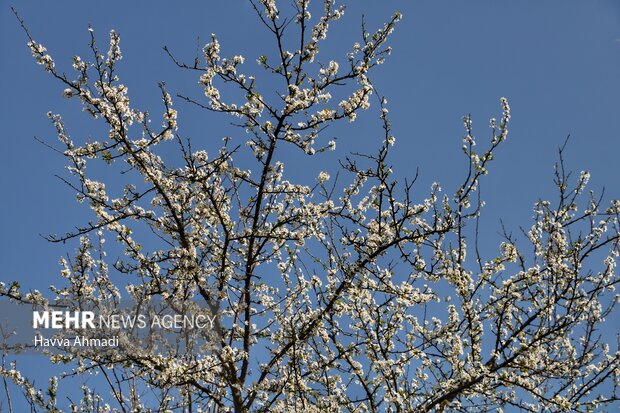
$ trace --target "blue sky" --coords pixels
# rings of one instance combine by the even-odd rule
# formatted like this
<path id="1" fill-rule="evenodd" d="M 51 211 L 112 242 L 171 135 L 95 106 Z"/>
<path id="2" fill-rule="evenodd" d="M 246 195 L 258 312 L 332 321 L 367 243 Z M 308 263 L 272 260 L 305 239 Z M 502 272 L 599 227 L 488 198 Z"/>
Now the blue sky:
<path id="1" fill-rule="evenodd" d="M 377 27 L 397 9 L 405 15 L 391 39 L 394 54 L 372 77 L 379 91 L 387 97 L 397 142 L 393 163 L 403 176 L 412 176 L 420 168 L 420 188 L 426 191 L 431 182 L 440 181 L 449 192 L 462 177 L 465 160 L 461 154 L 462 116 L 471 112 L 480 143 L 488 137 L 487 119 L 500 116 L 499 97 L 508 97 L 513 115 L 509 140 L 499 151 L 483 188 L 487 204 L 485 221 L 493 228 L 500 217 L 517 225 L 527 225 L 535 199 L 553 196 L 552 173 L 558 147 L 569 133 L 572 137 L 566 156 L 570 169 L 591 171 L 593 189 L 605 187 L 609 196 L 620 196 L 617 178 L 620 174 L 620 137 L 616 123 L 620 116 L 620 3 L 613 1 L 561 1 L 535 2 L 481 1 L 469 2 L 447 1 L 357 1 L 348 6 L 344 19 L 332 28 L 332 36 L 321 56 L 344 58 L 347 48 L 359 39 L 361 16 L 365 14 L 370 28 Z M 0 46 L 4 62 L 0 84 L 4 98 L 0 102 L 4 127 L 2 145 L 4 156 L 0 168 L 0 191 L 5 201 L 0 204 L 4 221 L 0 239 L 0 280 L 22 279 L 23 284 L 40 288 L 57 274 L 57 259 L 74 247 L 47 244 L 38 234 L 61 233 L 83 223 L 89 216 L 87 209 L 75 203 L 73 195 L 54 175 L 64 173 L 62 158 L 34 140 L 34 136 L 54 145 L 56 137 L 45 113 L 50 109 L 63 115 L 75 140 L 97 131 L 75 102 L 62 98 L 62 88 L 35 65 L 25 44 L 26 38 L 4 0 L 0 9 Z M 16 5 L 36 40 L 45 44 L 59 66 L 69 72 L 72 54 L 87 54 L 88 24 L 92 24 L 104 49 L 108 31 L 114 27 L 120 34 L 124 56 L 120 73 L 136 106 L 158 111 L 158 81 L 166 80 L 170 91 L 200 96 L 195 74 L 179 72 L 161 50 L 164 44 L 189 61 L 195 54 L 198 36 L 202 47 L 213 31 L 220 37 L 224 54 L 244 54 L 249 71 L 259 71 L 252 62 L 272 45 L 246 2 L 184 2 L 182 7 L 172 7 L 166 2 L 107 2 L 105 7 L 74 1 L 55 3 L 38 1 Z M 202 112 L 178 102 L 181 129 L 195 140 L 219 143 L 222 136 L 230 132 L 227 119 Z M 346 154 L 344 147 L 373 148 L 380 134 L 375 112 L 369 111 L 350 127 L 338 132 L 339 150 L 336 157 Z M 334 157 L 329 165 L 319 165 L 324 169 L 335 168 Z"/>
<path id="2" fill-rule="evenodd" d="M 570 133 L 571 139 L 566 154 L 568 168 L 592 172 L 591 187 L 598 191 L 604 186 L 609 197 L 619 198 L 620 108 L 620 2 L 614 1 L 434 1 L 364 1 L 351 2 L 342 21 L 332 28 L 331 39 L 319 56 L 343 59 L 348 47 L 360 39 L 361 14 L 366 15 L 369 28 L 376 28 L 397 9 L 405 15 L 389 43 L 395 48 L 392 57 L 371 77 L 380 92 L 387 97 L 397 142 L 392 162 L 401 176 L 412 176 L 419 166 L 421 187 L 425 195 L 431 182 L 440 181 L 449 193 L 462 181 L 465 163 L 461 150 L 462 116 L 471 112 L 480 145 L 489 137 L 488 118 L 501 116 L 499 98 L 506 95 L 513 111 L 509 140 L 498 152 L 482 189 L 487 204 L 483 224 L 493 239 L 501 218 L 513 229 L 529 225 L 533 203 L 540 198 L 554 198 L 552 175 L 558 147 Z M 0 281 L 19 280 L 26 286 L 43 290 L 58 276 L 58 259 L 75 247 L 48 243 L 38 234 L 61 233 L 85 222 L 90 216 L 86 207 L 76 203 L 72 192 L 53 175 L 63 175 L 64 160 L 33 138 L 55 144 L 54 130 L 45 115 L 49 109 L 62 114 L 74 139 L 90 136 L 98 131 L 75 103 L 62 98 L 62 87 L 33 62 L 24 35 L 5 0 L 0 1 L 0 53 L 3 57 L 0 110 L 3 125 L 0 176 L 2 229 L 0 233 Z M 87 54 L 88 24 L 92 24 L 104 50 L 110 28 L 120 33 L 123 53 L 121 76 L 137 106 L 156 111 L 159 100 L 157 82 L 165 80 L 170 91 L 200 96 L 196 75 L 180 72 L 161 49 L 165 45 L 189 61 L 194 57 L 198 36 L 201 48 L 213 31 L 221 40 L 224 55 L 243 54 L 249 71 L 259 71 L 253 60 L 273 47 L 246 1 L 181 2 L 175 7 L 165 1 L 135 2 L 111 0 L 104 2 L 64 1 L 30 1 L 15 5 L 36 39 L 47 47 L 59 67 L 69 72 L 72 54 Z M 181 131 L 207 146 L 217 144 L 230 130 L 227 119 L 178 103 Z M 337 130 L 339 151 L 314 168 L 334 170 L 336 158 L 352 148 L 372 148 L 378 145 L 379 129 L 376 113 L 371 110 L 350 127 Z M 302 176 L 304 169 L 291 171 Z"/>

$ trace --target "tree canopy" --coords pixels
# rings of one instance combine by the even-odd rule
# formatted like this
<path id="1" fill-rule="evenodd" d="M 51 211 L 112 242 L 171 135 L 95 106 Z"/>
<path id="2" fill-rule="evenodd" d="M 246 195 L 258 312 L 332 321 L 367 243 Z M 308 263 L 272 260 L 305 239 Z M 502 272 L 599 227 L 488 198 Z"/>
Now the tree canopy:
<path id="1" fill-rule="evenodd" d="M 478 189 L 507 136 L 511 113 L 507 98 L 500 98 L 497 117 L 490 120 L 491 139 L 476 139 L 470 116 L 465 116 L 462 149 L 467 161 L 461 186 L 446 194 L 438 183 L 428 190 L 416 186 L 416 174 L 405 180 L 396 179 L 389 155 L 397 144 L 391 128 L 387 99 L 374 90 L 371 75 L 390 55 L 389 37 L 402 16 L 397 12 L 380 28 L 362 27 L 362 35 L 341 61 L 322 61 L 319 50 L 345 9 L 334 1 L 297 0 L 292 4 L 252 0 L 258 21 L 273 38 L 265 53 L 247 58 L 224 50 L 215 33 L 194 61 L 187 62 L 165 49 L 178 70 L 194 72 L 204 97 L 172 96 L 161 83 L 161 114 L 152 114 L 134 107 L 117 71 L 122 59 L 119 34 L 111 30 L 107 47 L 100 49 L 95 32 L 90 30 L 91 57 L 74 56 L 72 74 L 66 74 L 23 24 L 34 59 L 108 134 L 102 138 L 91 138 L 84 131 L 73 132 L 58 114 L 49 112 L 69 173 L 61 178 L 93 213 L 93 220 L 64 235 L 48 237 L 53 243 L 79 239 L 79 248 L 71 258 L 61 259 L 62 286 L 51 288 L 51 297 L 37 291 L 22 292 L 18 283 L 0 285 L 0 295 L 25 304 L 50 305 L 59 298 L 76 308 L 110 312 L 124 306 L 155 302 L 176 313 L 205 310 L 214 315 L 215 338 L 196 336 L 147 348 L 136 344 L 131 332 L 119 332 L 121 344 L 116 350 L 70 349 L 48 355 L 53 362 L 66 364 L 70 378 L 100 372 L 109 388 L 97 391 L 85 385 L 83 399 L 66 404 L 58 397 L 58 384 L 66 375 L 52 377 L 46 393 L 20 372 L 18 364 L 0 366 L 0 375 L 20 386 L 34 411 L 124 411 L 285 412 L 598 411 L 616 403 L 620 352 L 601 329 L 616 314 L 620 200 L 606 204 L 588 188 L 589 173 L 572 174 L 565 169 L 562 146 L 555 168 L 555 201 L 540 200 L 534 207 L 534 218 L 518 238 L 505 228 L 497 254 L 487 257 L 479 251 L 478 221 L 485 205 Z M 320 172 L 311 184 L 294 180 L 285 154 L 293 150 L 318 161 L 337 144 L 325 131 L 331 124 L 351 122 L 375 106 L 383 132 L 375 153 L 357 153 L 353 142 L 339 169 Z M 181 102 L 218 114 L 239 126 L 239 135 L 225 138 L 216 153 L 208 153 L 198 139 L 185 136 L 177 111 Z M 278 79 L 266 89 L 254 72 L 253 59 L 264 73 Z M 106 238 L 122 249 L 122 257 L 113 261 L 106 256 Z"/>

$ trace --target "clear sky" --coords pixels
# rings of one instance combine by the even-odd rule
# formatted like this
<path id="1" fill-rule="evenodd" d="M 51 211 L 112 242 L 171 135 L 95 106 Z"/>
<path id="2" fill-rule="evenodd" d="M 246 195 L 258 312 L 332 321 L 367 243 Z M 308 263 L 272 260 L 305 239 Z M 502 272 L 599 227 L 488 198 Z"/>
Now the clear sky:
<path id="1" fill-rule="evenodd" d="M 620 2 L 613 0 L 587 1 L 565 0 L 543 1 L 465 1 L 352 0 L 342 21 L 333 27 L 332 38 L 320 55 L 343 59 L 348 47 L 360 39 L 360 22 L 364 13 L 370 29 L 377 27 L 398 9 L 404 16 L 390 42 L 395 52 L 372 78 L 379 91 L 388 98 L 397 144 L 392 163 L 402 176 L 412 176 L 419 167 L 424 194 L 432 181 L 439 181 L 450 193 L 462 179 L 465 165 L 461 150 L 462 116 L 471 112 L 480 144 L 489 137 L 488 118 L 501 116 L 499 98 L 506 95 L 513 111 L 509 140 L 498 152 L 482 189 L 487 203 L 484 220 L 493 236 L 501 217 L 513 229 L 529 225 L 533 203 L 539 198 L 554 198 L 552 175 L 557 149 L 570 133 L 571 139 L 566 155 L 568 168 L 592 172 L 591 187 L 598 191 L 604 186 L 609 197 L 620 198 L 620 128 Z M 74 249 L 73 245 L 51 245 L 38 234 L 62 233 L 84 223 L 90 216 L 86 206 L 77 204 L 73 193 L 53 175 L 64 175 L 64 159 L 33 139 L 55 144 L 54 130 L 44 114 L 50 110 L 62 114 L 75 141 L 98 130 L 74 102 L 62 98 L 62 87 L 35 64 L 26 45 L 27 40 L 5 0 L 0 0 L 0 91 L 0 118 L 2 122 L 0 176 L 0 265 L 0 281 L 20 280 L 23 285 L 43 290 L 58 277 L 58 258 Z M 87 53 L 88 25 L 92 25 L 105 51 L 108 31 L 115 28 L 120 35 L 123 54 L 121 76 L 138 107 L 159 110 L 158 81 L 166 81 L 170 91 L 200 96 L 196 75 L 179 72 L 161 49 L 164 45 L 191 61 L 199 37 L 201 48 L 213 32 L 219 35 L 224 55 L 243 54 L 249 71 L 259 71 L 253 61 L 273 46 L 245 0 L 215 1 L 117 1 L 94 2 L 72 0 L 59 2 L 41 1 L 16 2 L 15 6 L 36 40 L 46 45 L 59 67 L 71 72 L 71 55 Z M 181 130 L 198 142 L 218 142 L 229 131 L 228 119 L 201 112 L 178 102 Z M 348 129 L 338 130 L 339 157 L 351 148 L 371 148 L 378 145 L 377 113 L 370 112 Z"/>
<path id="2" fill-rule="evenodd" d="M 366 15 L 369 28 L 376 27 L 398 9 L 405 15 L 392 37 L 393 55 L 372 77 L 380 92 L 388 98 L 397 144 L 393 162 L 398 172 L 410 177 L 419 166 L 423 191 L 434 181 L 440 181 L 447 191 L 453 189 L 465 170 L 461 150 L 462 116 L 471 112 L 480 143 L 488 136 L 487 119 L 500 116 L 499 97 L 508 97 L 513 115 L 509 140 L 499 152 L 483 188 L 487 202 L 486 221 L 494 228 L 500 217 L 517 225 L 527 225 L 535 199 L 552 196 L 552 168 L 558 147 L 569 133 L 572 137 L 567 154 L 570 169 L 591 171 L 593 189 L 605 186 L 608 195 L 619 197 L 620 106 L 620 1 L 532 1 L 516 2 L 490 1 L 354 1 L 348 8 L 343 20 L 334 26 L 322 56 L 341 57 L 359 37 L 362 14 Z M 54 145 L 54 130 L 44 114 L 50 110 L 63 114 L 74 139 L 94 134 L 93 124 L 74 102 L 62 98 L 62 87 L 34 64 L 23 33 L 5 0 L 0 6 L 0 45 L 2 58 L 0 111 L 3 123 L 0 183 L 2 227 L 0 238 L 0 280 L 21 279 L 25 285 L 41 288 L 57 274 L 57 259 L 74 247 L 47 244 L 38 234 L 62 233 L 90 218 L 88 209 L 75 203 L 73 195 L 54 175 L 63 173 L 64 159 L 34 140 L 34 136 Z M 88 25 L 92 24 L 104 49 L 109 29 L 118 30 L 125 55 L 120 73 L 134 102 L 143 109 L 159 110 L 157 82 L 166 80 L 170 91 L 200 96 L 195 75 L 179 72 L 161 50 L 164 44 L 191 61 L 199 36 L 201 47 L 213 31 L 220 37 L 224 55 L 243 54 L 248 58 L 247 70 L 258 71 L 253 60 L 272 47 L 246 1 L 184 2 L 173 8 L 169 2 L 123 2 L 110 0 L 102 7 L 91 1 L 21 2 L 15 6 L 37 40 L 46 46 L 60 67 L 70 72 L 71 55 L 87 53 Z M 197 141 L 220 142 L 230 120 L 199 112 L 178 102 L 181 130 Z M 338 132 L 339 157 L 352 147 L 373 148 L 377 143 L 379 126 L 375 113 L 366 114 L 350 128 Z"/>

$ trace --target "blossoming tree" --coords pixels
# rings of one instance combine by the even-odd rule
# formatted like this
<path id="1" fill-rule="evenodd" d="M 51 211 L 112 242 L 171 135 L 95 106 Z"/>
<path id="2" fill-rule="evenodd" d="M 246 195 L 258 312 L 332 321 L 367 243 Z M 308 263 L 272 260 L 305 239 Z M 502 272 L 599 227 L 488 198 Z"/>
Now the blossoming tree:
<path id="1" fill-rule="evenodd" d="M 383 130 L 377 154 L 351 155 L 341 162 L 342 171 L 321 172 L 312 185 L 293 182 L 285 169 L 283 151 L 293 148 L 317 159 L 336 145 L 321 133 L 331 123 L 354 121 L 357 115 L 370 107 L 374 90 L 369 74 L 389 55 L 388 38 L 401 16 L 397 14 L 376 32 L 363 27 L 363 35 L 342 61 L 319 61 L 318 49 L 345 8 L 327 0 L 311 16 L 310 0 L 297 0 L 291 9 L 272 0 L 252 1 L 259 22 L 272 35 L 274 55 L 258 57 L 258 64 L 282 86 L 275 91 L 263 89 L 258 79 L 246 73 L 244 56 L 225 57 L 215 34 L 203 50 L 205 59 L 187 64 L 165 49 L 180 69 L 195 72 L 206 98 L 171 97 L 162 83 L 163 123 L 133 106 L 116 72 L 122 56 L 119 36 L 112 30 L 107 53 L 100 51 L 91 30 L 92 59 L 73 57 L 74 76 L 64 75 L 43 46 L 28 35 L 33 57 L 63 87 L 66 98 L 79 100 L 86 111 L 110 132 L 104 140 L 71 137 L 60 115 L 49 113 L 68 163 L 67 182 L 96 218 L 73 232 L 49 239 L 55 242 L 78 238 L 80 245 L 74 258 L 60 260 L 65 286 L 51 289 L 54 295 L 81 304 L 118 307 L 123 301 L 159 299 L 174 306 L 197 302 L 217 316 L 215 350 L 189 345 L 185 351 L 150 351 L 129 347 L 113 352 L 69 352 L 51 355 L 52 362 L 67 363 L 70 377 L 100 372 L 110 391 L 96 392 L 84 386 L 84 399 L 65 406 L 71 411 L 339 412 L 544 411 L 594 411 L 616 403 L 620 357 L 616 344 L 600 331 L 606 318 L 615 317 L 620 201 L 605 207 L 587 188 L 587 172 L 572 181 L 560 156 L 556 169 L 557 200 L 536 202 L 534 221 L 519 242 L 507 230 L 497 256 L 484 257 L 479 253 L 477 223 L 483 206 L 478 190 L 497 149 L 507 139 L 511 108 L 502 97 L 500 120 L 491 120 L 492 138 L 478 151 L 470 117 L 464 118 L 463 150 L 469 161 L 462 184 L 452 196 L 443 195 L 438 184 L 422 197 L 412 181 L 397 182 L 388 159 L 394 143 L 385 98 L 376 98 Z M 195 148 L 201 143 L 180 136 L 175 99 L 235 118 L 247 138 L 242 146 L 229 137 L 215 154 Z M 59 376 L 52 378 L 47 392 L 39 388 L 14 365 L 3 365 L 1 375 L 21 387 L 34 410 L 60 411 L 65 407 L 57 401 Z M 22 303 L 47 302 L 40 292 L 22 292 L 16 283 L 0 286 L 0 294 Z M 111 176 L 122 170 L 124 183 L 95 179 L 86 167 L 91 164 L 103 165 Z M 103 246 L 107 236 L 124 248 L 123 258 L 109 263 Z M 183 158 L 180 166 L 166 158 L 174 151 Z M 338 103 L 332 95 L 346 94 Z"/>

